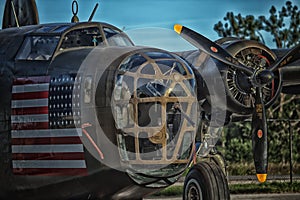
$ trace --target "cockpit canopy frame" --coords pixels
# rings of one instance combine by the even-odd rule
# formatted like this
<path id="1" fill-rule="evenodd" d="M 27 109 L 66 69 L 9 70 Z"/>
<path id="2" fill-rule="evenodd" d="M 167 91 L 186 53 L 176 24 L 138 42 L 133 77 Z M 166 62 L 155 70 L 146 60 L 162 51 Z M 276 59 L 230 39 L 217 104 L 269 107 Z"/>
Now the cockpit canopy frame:
<path id="1" fill-rule="evenodd" d="M 134 45 L 127 35 L 117 28 L 109 24 L 104 23 L 92 22 L 85 22 L 81 23 L 55 24 L 48 24 L 37 26 L 37 28 L 25 36 L 23 43 L 16 56 L 16 60 L 30 60 L 49 61 L 58 54 L 65 51 L 69 50 L 73 50 L 83 48 L 93 48 L 100 45 L 107 46 L 132 46 Z"/>

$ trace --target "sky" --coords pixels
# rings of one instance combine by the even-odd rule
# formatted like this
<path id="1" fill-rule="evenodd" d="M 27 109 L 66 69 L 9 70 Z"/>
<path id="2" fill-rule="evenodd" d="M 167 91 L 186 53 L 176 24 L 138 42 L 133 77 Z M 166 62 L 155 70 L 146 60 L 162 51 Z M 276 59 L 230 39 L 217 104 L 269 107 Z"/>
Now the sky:
<path id="1" fill-rule="evenodd" d="M 178 23 L 193 29 L 214 41 L 219 38 L 217 34 L 213 29 L 214 24 L 223 19 L 227 12 L 231 11 L 236 14 L 241 13 L 243 16 L 248 15 L 253 15 L 255 16 L 264 15 L 268 16 L 269 10 L 273 4 L 276 8 L 280 8 L 285 4 L 285 0 L 78 0 L 79 8 L 78 16 L 81 21 L 87 21 L 96 3 L 100 3 L 93 21 L 100 21 L 109 23 L 114 25 L 121 29 L 124 29 L 133 39 L 135 43 L 149 45 L 156 45 L 175 46 L 177 42 L 184 45 L 173 31 L 173 25 Z M 36 0 L 40 18 L 40 23 L 59 22 L 70 22 L 72 15 L 71 5 L 73 0 Z M 0 15 L 2 17 L 5 0 L 0 0 Z M 293 4 L 300 8 L 300 0 L 292 0 Z"/>

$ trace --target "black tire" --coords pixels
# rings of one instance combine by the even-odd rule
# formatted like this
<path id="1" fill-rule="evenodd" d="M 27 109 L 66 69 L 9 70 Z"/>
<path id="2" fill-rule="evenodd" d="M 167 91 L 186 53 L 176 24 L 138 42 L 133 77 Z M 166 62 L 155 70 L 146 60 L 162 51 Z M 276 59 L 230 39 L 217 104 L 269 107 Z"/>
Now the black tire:
<path id="1" fill-rule="evenodd" d="M 185 179 L 184 187 L 183 200 L 226 200 L 230 199 L 230 195 L 227 180 L 221 168 L 214 163 L 210 162 L 203 161 L 203 162 L 198 163 L 191 168 L 188 174 Z"/>

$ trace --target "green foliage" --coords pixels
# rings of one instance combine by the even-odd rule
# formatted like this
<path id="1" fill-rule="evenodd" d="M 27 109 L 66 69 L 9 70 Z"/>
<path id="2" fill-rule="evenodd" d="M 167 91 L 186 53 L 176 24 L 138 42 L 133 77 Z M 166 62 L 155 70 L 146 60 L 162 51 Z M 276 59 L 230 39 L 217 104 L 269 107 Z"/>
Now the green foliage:
<path id="1" fill-rule="evenodd" d="M 270 108 L 268 110 L 267 117 L 274 120 L 268 121 L 268 127 L 269 131 L 268 135 L 269 151 L 269 162 L 278 163 L 286 163 L 289 161 L 290 147 L 290 131 L 293 135 L 292 142 L 293 161 L 300 163 L 300 155 L 297 153 L 300 152 L 299 144 L 300 140 L 300 95 L 290 95 L 282 94 L 275 104 Z"/>
<path id="2" fill-rule="evenodd" d="M 274 163 L 278 164 L 281 163 L 285 164 L 289 163 L 290 151 L 290 130 L 293 134 L 292 141 L 292 160 L 296 163 L 300 163 L 300 146 L 298 145 L 300 142 L 300 120 L 288 118 L 292 120 L 290 123 L 288 119 L 277 118 L 269 120 L 268 125 L 268 159 L 270 163 Z M 251 139 L 251 122 L 245 121 L 246 122 L 232 123 L 227 127 L 223 131 L 223 136 L 224 148 L 221 150 L 224 155 L 227 162 L 228 162 L 229 166 L 236 163 L 246 163 L 248 164 L 253 162 L 252 146 Z M 286 115 L 290 112 L 291 108 L 282 110 L 282 115 Z M 282 106 L 285 108 L 293 105 L 293 103 Z M 300 119 L 299 115 L 297 113 L 294 117 Z M 300 170 L 294 173 L 300 174 Z M 300 101 L 296 107 L 296 108 L 300 105 Z M 243 173 L 237 173 L 243 175 Z"/>
<path id="3" fill-rule="evenodd" d="M 283 94 L 273 106 L 269 108 L 267 113 L 268 123 L 268 159 L 270 163 L 280 164 L 285 165 L 289 163 L 290 153 L 290 132 L 292 132 L 292 160 L 294 164 L 300 163 L 300 145 L 298 145 L 300 142 L 300 96 L 292 96 Z M 231 123 L 228 127 L 224 128 L 223 135 L 224 146 L 223 153 L 230 166 L 236 163 L 246 163 L 248 164 L 253 163 L 251 137 L 251 122 L 246 120 L 245 122 Z M 236 168 L 232 173 L 238 175 L 251 174 L 251 168 L 246 167 L 244 171 Z M 298 169 L 293 173 L 300 174 L 300 170 Z"/>
<path id="4" fill-rule="evenodd" d="M 228 175 L 242 175 L 240 176 L 249 175 L 253 175 L 255 174 L 255 170 L 254 163 L 246 162 L 240 162 L 238 163 L 232 163 L 227 167 L 227 171 Z"/>
<path id="5" fill-rule="evenodd" d="M 231 163 L 246 162 L 248 162 L 252 160 L 252 149 L 251 138 L 249 133 L 251 133 L 251 124 L 249 123 L 233 123 L 224 129 L 224 133 L 223 135 L 225 138 L 225 149 L 224 156 L 225 154 L 225 159 Z"/>
<path id="6" fill-rule="evenodd" d="M 255 169 L 255 167 L 253 161 L 249 162 L 230 163 L 227 167 L 227 172 L 229 176 L 234 175 L 244 176 L 247 175 L 252 175 L 256 174 Z M 290 175 L 290 167 L 289 163 L 283 163 L 279 162 L 281 163 L 269 163 L 268 168 L 268 174 L 271 175 Z M 300 164 L 295 162 L 293 164 L 293 174 L 299 174 L 300 172 Z"/>
<path id="7" fill-rule="evenodd" d="M 289 48 L 299 43 L 300 37 L 300 12 L 297 6 L 292 5 L 293 2 L 287 1 L 283 7 L 278 11 L 273 5 L 269 11 L 270 17 L 258 16 L 257 18 L 252 15 L 243 16 L 240 14 L 235 15 L 233 12 L 228 12 L 224 18 L 224 22 L 219 21 L 218 23 L 214 25 L 214 29 L 220 37 L 226 37 L 233 36 L 255 40 L 265 43 L 261 31 L 265 31 L 269 33 L 273 38 L 273 40 L 276 44 L 277 48 Z"/>
<path id="8" fill-rule="evenodd" d="M 290 144 L 290 127 L 293 135 L 292 142 L 292 152 L 293 174 L 300 174 L 300 145 L 298 145 L 300 142 L 300 120 L 289 121 L 279 118 L 268 122 L 268 146 L 269 174 L 284 175 L 289 174 Z M 222 152 L 228 164 L 228 174 L 233 175 L 251 175 L 255 174 L 253 159 L 251 137 L 251 122 L 248 121 L 240 123 L 232 123 L 231 125 L 224 129 L 223 135 L 224 147 L 222 148 Z M 291 105 L 286 103 L 283 107 L 282 115 L 287 115 L 290 109 L 284 109 L 294 104 L 292 102 Z M 294 117 L 299 119 L 299 115 L 297 113 Z M 298 105 L 300 105 L 299 101 Z"/>

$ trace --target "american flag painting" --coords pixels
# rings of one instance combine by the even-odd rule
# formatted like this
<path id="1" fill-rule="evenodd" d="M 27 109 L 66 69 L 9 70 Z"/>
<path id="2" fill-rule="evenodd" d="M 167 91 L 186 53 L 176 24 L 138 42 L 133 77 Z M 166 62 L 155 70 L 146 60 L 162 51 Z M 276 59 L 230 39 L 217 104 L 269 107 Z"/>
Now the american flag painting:
<path id="1" fill-rule="evenodd" d="M 14 81 L 12 89 L 12 98 L 11 107 L 12 111 L 11 120 L 12 156 L 12 161 L 13 173 L 16 175 L 55 175 L 59 176 L 72 175 L 84 175 L 87 173 L 86 164 L 84 156 L 84 148 L 80 138 L 82 134 L 81 128 L 76 128 L 76 125 L 80 125 L 80 109 L 79 98 L 80 86 L 75 75 L 65 75 L 57 77 L 42 76 L 36 77 L 18 78 Z"/>

